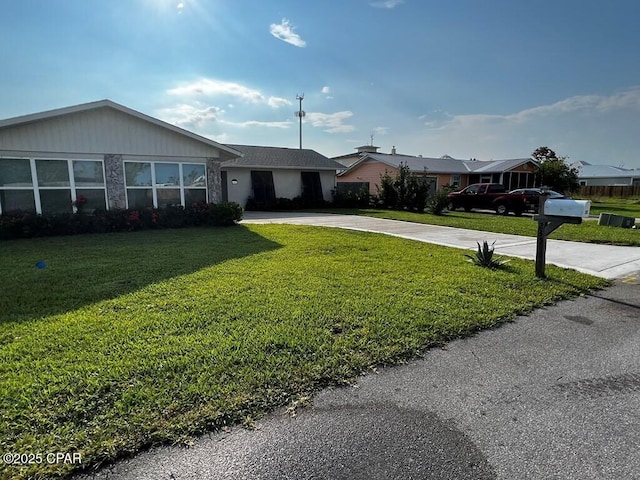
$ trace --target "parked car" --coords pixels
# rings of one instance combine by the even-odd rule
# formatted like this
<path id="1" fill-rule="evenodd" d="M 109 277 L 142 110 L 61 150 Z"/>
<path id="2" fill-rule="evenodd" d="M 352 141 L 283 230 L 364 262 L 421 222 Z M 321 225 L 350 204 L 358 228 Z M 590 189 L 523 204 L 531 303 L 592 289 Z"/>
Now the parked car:
<path id="1" fill-rule="evenodd" d="M 537 188 L 530 188 L 518 189 L 507 192 L 504 185 L 495 183 L 482 183 L 478 184 L 473 184 L 457 192 L 452 192 L 448 195 L 450 211 L 461 208 L 467 211 L 474 209 L 489 209 L 493 210 L 500 215 L 505 215 L 511 212 L 518 216 L 526 211 L 537 212 L 538 208 L 541 189 Z M 558 192 L 550 191 L 550 198 L 561 198 L 564 196 Z"/>
<path id="2" fill-rule="evenodd" d="M 537 213 L 539 208 L 539 198 L 541 194 L 541 188 L 523 188 L 521 189 L 516 189 L 509 192 L 510 195 L 522 195 L 524 200 L 525 207 L 525 211 L 531 211 Z M 549 190 L 549 198 L 564 198 L 564 195 L 560 193 L 555 191 Z"/>
<path id="3" fill-rule="evenodd" d="M 457 192 L 452 192 L 448 195 L 449 203 L 449 210 L 454 210 L 462 207 L 466 212 L 475 209 L 488 209 L 495 210 L 497 214 L 505 215 L 512 210 L 516 215 L 520 215 L 526 208 L 524 195 L 516 194 L 512 195 L 506 191 L 505 185 L 494 183 L 480 183 L 471 185 Z"/>

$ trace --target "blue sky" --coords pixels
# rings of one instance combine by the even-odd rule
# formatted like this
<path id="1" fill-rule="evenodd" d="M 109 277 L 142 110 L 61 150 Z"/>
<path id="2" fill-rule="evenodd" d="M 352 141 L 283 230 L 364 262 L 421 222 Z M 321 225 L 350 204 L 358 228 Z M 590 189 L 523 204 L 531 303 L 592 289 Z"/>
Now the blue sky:
<path id="1" fill-rule="evenodd" d="M 542 144 L 573 160 L 640 168 L 640 3 L 636 0 L 484 0 L 314 0 L 27 0 L 4 3 L 0 24 L 2 33 L 0 119 L 107 98 L 224 143 L 298 147 L 297 94 L 304 94 L 303 146 L 329 156 L 343 155 L 372 140 L 386 153 L 395 145 L 399 153 L 486 159 L 525 157 Z"/>

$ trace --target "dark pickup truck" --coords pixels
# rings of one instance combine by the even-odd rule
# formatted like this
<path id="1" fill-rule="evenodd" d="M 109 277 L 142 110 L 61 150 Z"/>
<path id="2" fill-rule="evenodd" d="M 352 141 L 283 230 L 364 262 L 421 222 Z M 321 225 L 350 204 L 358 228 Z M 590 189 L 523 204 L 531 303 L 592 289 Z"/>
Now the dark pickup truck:
<path id="1" fill-rule="evenodd" d="M 449 210 L 453 210 L 462 208 L 466 211 L 473 209 L 488 209 L 495 210 L 497 214 L 504 215 L 513 212 L 517 215 L 521 215 L 524 211 L 529 209 L 525 194 L 515 193 L 508 193 L 502 184 L 488 183 L 471 184 L 462 190 L 457 192 L 452 192 L 448 194 L 449 204 Z"/>

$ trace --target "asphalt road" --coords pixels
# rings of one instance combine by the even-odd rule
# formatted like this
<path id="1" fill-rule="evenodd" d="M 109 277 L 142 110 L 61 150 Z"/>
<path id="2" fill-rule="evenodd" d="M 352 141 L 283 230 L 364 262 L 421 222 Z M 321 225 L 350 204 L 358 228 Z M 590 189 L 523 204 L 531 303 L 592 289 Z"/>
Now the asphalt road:
<path id="1" fill-rule="evenodd" d="M 423 359 L 359 378 L 355 386 L 323 391 L 293 418 L 282 410 L 260 420 L 256 431 L 241 429 L 199 437 L 192 448 L 174 447 L 156 448 L 82 478 L 119 480 L 170 479 L 507 479 L 640 479 L 640 284 L 638 271 L 606 290 L 534 312 L 500 328 L 487 331 L 428 352 Z"/>

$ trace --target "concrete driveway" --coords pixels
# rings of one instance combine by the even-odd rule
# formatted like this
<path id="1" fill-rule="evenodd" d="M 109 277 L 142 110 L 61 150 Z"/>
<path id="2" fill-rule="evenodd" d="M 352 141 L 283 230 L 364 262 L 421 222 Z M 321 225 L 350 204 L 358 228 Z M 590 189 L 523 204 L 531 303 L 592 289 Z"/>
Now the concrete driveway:
<path id="1" fill-rule="evenodd" d="M 610 289 L 536 311 L 504 326 L 447 344 L 447 348 L 431 350 L 420 360 L 361 377 L 354 386 L 323 391 L 293 417 L 282 409 L 258 421 L 256 430 L 235 429 L 203 436 L 191 447 L 159 447 L 78 479 L 221 479 L 367 479 L 640 479 L 640 281 L 634 250 L 616 250 L 635 259 L 627 262 L 587 258 L 584 253 L 569 255 L 561 263 L 579 263 L 582 269 L 608 276 L 624 267 L 625 275 Z M 378 231 L 381 225 L 393 234 L 410 238 L 428 235 L 429 241 L 468 248 L 478 240 L 495 238 L 502 254 L 512 247 L 519 256 L 526 256 L 526 238 L 487 234 L 449 229 L 353 217 L 348 228 Z M 284 216 L 277 218 L 249 214 L 246 222 L 281 221 L 339 226 L 341 220 L 334 216 Z"/>

